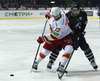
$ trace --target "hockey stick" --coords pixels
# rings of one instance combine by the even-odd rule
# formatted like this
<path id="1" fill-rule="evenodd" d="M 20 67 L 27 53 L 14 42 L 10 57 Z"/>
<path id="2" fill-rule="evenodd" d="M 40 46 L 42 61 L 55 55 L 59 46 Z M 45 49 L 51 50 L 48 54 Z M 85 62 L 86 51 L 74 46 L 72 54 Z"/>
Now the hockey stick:
<path id="1" fill-rule="evenodd" d="M 66 73 L 68 72 L 66 70 L 71 59 L 74 52 L 74 49 L 73 51 L 68 61 L 68 62 L 65 67 L 63 73 L 62 71 L 61 76 L 58 72 L 58 77 L 60 80 L 63 76 L 65 72 Z"/>
<path id="2" fill-rule="evenodd" d="M 37 57 L 39 50 L 41 43 L 39 43 L 37 50 L 34 61 L 33 60 L 33 64 L 34 64 L 34 63 L 37 58 Z M 43 37 L 46 27 L 46 26 L 48 19 L 47 17 L 44 27 L 42 34 L 42 38 Z M 31 68 L 30 73 L 31 73 L 33 68 Z M 33 66 L 34 65 L 32 65 L 32 66 Z"/>

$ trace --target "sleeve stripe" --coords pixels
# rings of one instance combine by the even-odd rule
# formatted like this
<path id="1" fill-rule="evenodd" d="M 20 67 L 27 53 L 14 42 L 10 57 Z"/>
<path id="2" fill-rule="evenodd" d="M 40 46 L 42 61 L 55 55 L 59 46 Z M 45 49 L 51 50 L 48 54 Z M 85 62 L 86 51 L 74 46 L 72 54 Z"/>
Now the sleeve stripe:
<path id="1" fill-rule="evenodd" d="M 52 28 L 50 23 L 49 25 L 51 33 L 52 32 Z"/>
<path id="2" fill-rule="evenodd" d="M 53 40 L 57 40 L 59 38 L 55 36 L 51 33 L 50 36 Z"/>

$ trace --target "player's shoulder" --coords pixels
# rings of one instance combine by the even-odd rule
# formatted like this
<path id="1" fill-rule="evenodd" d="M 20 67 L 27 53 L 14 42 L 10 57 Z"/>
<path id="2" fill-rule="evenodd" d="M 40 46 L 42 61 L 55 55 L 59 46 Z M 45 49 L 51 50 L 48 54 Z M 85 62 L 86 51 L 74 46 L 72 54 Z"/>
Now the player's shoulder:
<path id="1" fill-rule="evenodd" d="M 71 17 L 71 12 L 70 10 L 67 14 L 66 12 L 66 15 L 68 18 Z"/>
<path id="2" fill-rule="evenodd" d="M 86 11 L 83 9 L 80 10 L 80 11 L 82 14 L 86 14 Z"/>
<path id="3" fill-rule="evenodd" d="M 66 14 L 70 15 L 71 13 L 71 11 L 70 11 Z"/>
<path id="4" fill-rule="evenodd" d="M 87 12 L 83 9 L 79 10 L 82 12 Z"/>
<path id="5" fill-rule="evenodd" d="M 80 11 L 81 15 L 85 15 L 83 16 L 87 15 L 86 11 L 82 9 Z"/>
<path id="6" fill-rule="evenodd" d="M 63 10 L 60 11 L 62 12 L 60 13 L 65 14 L 65 11 Z"/>

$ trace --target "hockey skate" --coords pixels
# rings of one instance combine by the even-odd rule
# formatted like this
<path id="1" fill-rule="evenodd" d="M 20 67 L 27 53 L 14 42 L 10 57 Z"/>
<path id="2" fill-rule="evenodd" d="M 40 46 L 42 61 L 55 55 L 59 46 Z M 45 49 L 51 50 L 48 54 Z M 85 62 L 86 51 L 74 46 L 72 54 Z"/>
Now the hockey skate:
<path id="1" fill-rule="evenodd" d="M 64 71 L 64 66 L 63 65 L 59 65 L 58 69 L 57 67 L 57 72 L 63 73 Z"/>
<path id="2" fill-rule="evenodd" d="M 38 68 L 38 63 L 37 62 L 33 62 L 35 63 L 33 64 L 32 69 L 37 70 Z"/>
<path id="3" fill-rule="evenodd" d="M 96 70 L 97 70 L 98 66 L 97 66 L 96 62 L 91 62 L 92 67 Z"/>
<path id="4" fill-rule="evenodd" d="M 52 64 L 53 66 L 54 62 L 53 60 L 50 60 L 47 65 L 48 70 L 49 69 L 52 69 Z"/>

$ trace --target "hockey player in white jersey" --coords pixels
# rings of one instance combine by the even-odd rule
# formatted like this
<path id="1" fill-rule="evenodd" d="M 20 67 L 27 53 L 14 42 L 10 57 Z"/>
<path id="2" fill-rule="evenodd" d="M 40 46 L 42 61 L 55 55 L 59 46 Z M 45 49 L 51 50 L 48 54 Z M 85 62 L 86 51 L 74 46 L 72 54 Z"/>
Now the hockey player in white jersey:
<path id="1" fill-rule="evenodd" d="M 62 56 L 60 61 L 60 65 L 58 66 L 57 71 L 62 72 L 64 71 L 64 67 L 66 63 L 67 63 L 69 59 L 71 54 L 72 54 L 73 50 L 72 41 L 71 43 L 71 38 L 70 34 L 72 31 L 69 27 L 69 23 L 68 19 L 63 11 L 58 7 L 53 7 L 48 13 L 47 15 L 46 13 L 46 17 L 49 18 L 51 17 L 51 20 L 49 25 L 50 27 L 50 33 L 46 35 L 42 36 L 44 37 L 39 37 L 37 40 L 38 43 L 44 43 L 43 48 L 43 50 L 39 53 L 38 57 L 35 61 L 32 67 L 32 69 L 33 69 L 37 70 L 38 68 L 38 64 L 51 52 L 56 48 L 57 48 L 58 45 L 62 45 L 62 46 L 64 50 L 64 52 Z"/>

